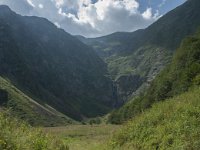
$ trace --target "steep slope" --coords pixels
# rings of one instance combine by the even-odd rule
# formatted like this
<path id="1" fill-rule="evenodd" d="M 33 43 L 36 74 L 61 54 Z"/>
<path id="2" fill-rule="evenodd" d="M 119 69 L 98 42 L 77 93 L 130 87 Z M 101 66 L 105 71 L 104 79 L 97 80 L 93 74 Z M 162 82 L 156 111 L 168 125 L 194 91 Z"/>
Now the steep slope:
<path id="1" fill-rule="evenodd" d="M 60 113 L 53 109 L 49 106 L 48 105 L 44 106 L 41 105 L 26 95 L 21 91 L 18 89 L 8 81 L 1 77 L 0 78 L 0 108 L 4 109 L 8 108 L 11 115 L 16 118 L 24 120 L 30 124 L 30 125 L 37 126 L 55 126 L 68 124 L 75 123 L 75 121 Z"/>
<path id="2" fill-rule="evenodd" d="M 112 146 L 116 148 L 129 150 L 138 149 L 146 150 L 153 149 L 160 149 L 169 150 L 180 149 L 184 150 L 189 149 L 194 149 L 196 150 L 200 148 L 200 140 L 199 142 L 200 134 L 199 136 L 200 126 L 199 127 L 200 119 L 199 117 L 200 113 L 200 88 L 198 87 L 172 99 L 169 99 L 164 102 L 159 102 L 161 103 L 156 104 L 150 109 L 146 111 L 132 120 L 127 124 L 118 132 L 113 136 L 112 142 Z"/>
<path id="3" fill-rule="evenodd" d="M 43 105 L 47 104 L 62 113 L 72 118 L 79 120 L 85 117 L 92 117 L 103 114 L 109 111 L 114 106 L 112 81 L 105 76 L 107 72 L 105 63 L 99 58 L 93 50 L 63 30 L 58 28 L 47 20 L 43 18 L 33 17 L 23 17 L 13 12 L 6 6 L 0 6 L 0 75 L 6 77 L 11 80 L 12 83 L 32 98 Z"/>
<path id="4" fill-rule="evenodd" d="M 113 112 L 110 117 L 110 121 L 114 123 L 120 123 L 129 119 L 141 112 L 147 108 L 151 107 L 152 104 L 158 101 L 164 100 L 171 97 L 178 95 L 188 90 L 188 89 L 194 85 L 200 85 L 200 31 L 198 32 L 197 32 L 195 36 L 189 37 L 184 40 L 183 41 L 180 47 L 176 52 L 170 65 L 165 68 L 156 78 L 152 83 L 151 85 L 144 96 L 140 96 L 139 98 L 134 99 L 128 103 L 118 110 Z"/>
<path id="5" fill-rule="evenodd" d="M 181 40 L 188 35 L 192 35 L 200 24 L 200 0 L 188 0 L 182 5 L 173 10 L 162 17 L 157 21 L 144 30 L 139 30 L 135 32 L 131 33 L 116 33 L 106 36 L 98 38 L 90 39 L 82 38 L 84 37 L 78 38 L 88 45 L 93 47 L 96 51 L 105 61 L 108 65 L 108 68 L 112 79 L 116 81 L 117 85 L 120 95 L 121 99 L 126 101 L 129 96 L 133 93 L 133 95 L 138 95 L 139 91 L 143 91 L 144 87 L 148 86 L 148 83 L 152 81 L 155 77 L 163 68 L 167 64 L 171 61 L 171 57 L 176 49 L 180 44 Z M 130 78 L 130 76 L 140 78 L 139 83 L 138 80 L 129 80 L 129 84 L 137 85 L 136 88 L 132 88 L 126 89 L 122 87 L 126 86 L 121 82 L 121 78 Z"/>

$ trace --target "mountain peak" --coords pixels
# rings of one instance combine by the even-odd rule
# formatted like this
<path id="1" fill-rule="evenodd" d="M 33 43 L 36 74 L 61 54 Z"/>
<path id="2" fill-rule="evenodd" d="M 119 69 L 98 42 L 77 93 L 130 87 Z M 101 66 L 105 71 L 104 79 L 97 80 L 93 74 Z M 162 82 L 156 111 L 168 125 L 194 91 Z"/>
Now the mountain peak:
<path id="1" fill-rule="evenodd" d="M 0 5 L 0 11 L 4 10 L 5 11 L 11 11 L 11 9 L 6 5 Z"/>
<path id="2" fill-rule="evenodd" d="M 0 5 L 0 15 L 3 15 L 14 12 L 6 5 Z"/>

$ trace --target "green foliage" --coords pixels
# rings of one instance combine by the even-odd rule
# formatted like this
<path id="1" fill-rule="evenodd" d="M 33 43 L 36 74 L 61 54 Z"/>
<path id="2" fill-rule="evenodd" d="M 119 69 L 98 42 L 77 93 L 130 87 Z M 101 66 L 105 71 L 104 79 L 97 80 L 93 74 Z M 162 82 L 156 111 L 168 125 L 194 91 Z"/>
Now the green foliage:
<path id="1" fill-rule="evenodd" d="M 172 96 L 177 95 L 188 90 L 188 88 L 192 86 L 193 84 L 192 80 L 196 80 L 197 77 L 200 73 L 200 34 L 198 34 L 193 37 L 189 37 L 183 41 L 183 42 L 180 47 L 177 51 L 174 57 L 172 62 L 153 82 L 146 96 L 150 101 L 156 101 L 163 100 Z"/>
<path id="2" fill-rule="evenodd" d="M 28 125 L 25 123 L 20 122 L 14 118 L 9 116 L 9 114 L 4 112 L 0 112 L 0 149 L 7 150 L 55 150 L 69 150 L 68 146 L 63 143 L 63 142 L 52 136 L 46 134 L 39 129 L 33 128 Z"/>
<path id="3" fill-rule="evenodd" d="M 193 84 L 196 85 L 198 85 L 199 87 L 200 83 L 200 75 L 197 75 L 193 80 Z"/>
<path id="4" fill-rule="evenodd" d="M 54 135 L 64 140 L 64 142 L 68 145 L 70 150 L 111 150 L 111 148 L 108 144 L 109 139 L 110 139 L 112 134 L 118 130 L 119 130 L 121 126 L 115 125 L 108 125 L 103 124 L 99 125 L 70 125 L 65 127 L 61 127 L 45 128 L 43 130 L 48 133 L 52 135 Z"/>
<path id="5" fill-rule="evenodd" d="M 114 124 L 121 124 L 125 122 L 135 116 L 142 111 L 142 109 L 141 98 L 138 98 L 134 99 L 134 101 L 127 102 L 125 105 L 118 109 L 117 109 L 110 113 L 110 115 L 108 117 L 108 122 Z M 144 103 L 145 106 L 148 103 Z"/>
<path id="6" fill-rule="evenodd" d="M 139 75 L 145 79 L 137 90 L 123 89 L 119 84 L 120 91 L 118 92 L 120 101 L 124 95 L 121 96 L 121 93 L 128 93 L 129 96 L 124 98 L 126 101 L 131 98 L 129 97 L 134 91 L 134 95 L 143 92 L 148 85 L 149 81 L 152 81 L 155 77 L 165 66 L 171 62 L 171 59 L 174 52 L 178 47 L 183 39 L 189 35 L 194 34 L 200 24 L 200 15 L 199 11 L 200 5 L 200 0 L 190 0 L 192 1 L 187 1 L 182 5 L 171 11 L 159 19 L 154 23 L 147 28 L 143 30 L 139 30 L 131 33 L 122 32 L 114 33 L 110 35 L 102 37 L 96 38 L 78 38 L 88 45 L 93 47 L 98 54 L 103 58 L 108 65 L 108 68 L 111 78 L 115 80 L 116 79 L 123 75 Z M 121 101 L 124 101 L 123 97 Z"/>
<path id="7" fill-rule="evenodd" d="M 110 122 L 115 123 L 121 123 L 131 118 L 141 112 L 147 108 L 151 107 L 152 104 L 158 101 L 164 100 L 173 96 L 178 95 L 186 91 L 191 87 L 199 84 L 200 66 L 200 33 L 197 33 L 195 36 L 186 38 L 182 43 L 180 47 L 176 52 L 173 58 L 172 63 L 165 68 L 154 80 L 144 96 L 140 96 L 139 98 L 135 99 L 128 103 L 118 110 L 111 113 L 110 118 Z"/>
<path id="8" fill-rule="evenodd" d="M 146 111 L 140 115 L 136 117 L 127 123 L 120 131 L 115 134 L 112 139 L 111 144 L 114 148 L 118 147 L 119 148 L 129 147 L 131 149 L 142 149 L 140 150 L 159 149 L 164 150 L 171 149 L 169 150 L 179 149 L 183 150 L 190 149 L 196 149 L 194 150 L 200 149 L 200 133 L 199 135 L 200 129 L 200 117 L 199 119 L 200 113 L 200 88 L 196 88 L 179 96 L 169 99 L 164 102 L 160 102 L 152 106 L 152 108 Z"/>
<path id="9" fill-rule="evenodd" d="M 89 122 L 90 125 L 97 124 L 101 124 L 101 120 L 98 116 L 98 118 L 90 119 Z"/>
<path id="10" fill-rule="evenodd" d="M 10 110 L 10 113 L 17 118 L 21 119 L 26 121 L 33 126 L 54 126 L 59 125 L 70 124 L 74 122 L 74 121 L 62 114 L 48 107 L 39 104 L 25 94 L 14 86 L 12 83 L 6 80 L 0 76 L 0 98 L 1 106 L 3 106 Z"/>

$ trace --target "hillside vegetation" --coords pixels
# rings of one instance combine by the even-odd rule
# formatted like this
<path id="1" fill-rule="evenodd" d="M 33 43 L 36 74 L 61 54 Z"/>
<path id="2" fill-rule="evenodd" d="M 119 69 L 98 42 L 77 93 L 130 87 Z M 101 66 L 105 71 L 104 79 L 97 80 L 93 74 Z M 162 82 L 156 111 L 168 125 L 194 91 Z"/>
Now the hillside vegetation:
<path id="1" fill-rule="evenodd" d="M 137 95 L 146 91 L 144 87 L 148 87 L 150 82 L 156 77 L 165 66 L 171 62 L 173 55 L 175 51 L 179 46 L 182 40 L 186 37 L 195 33 L 197 29 L 200 24 L 200 10 L 199 12 L 200 4 L 200 0 L 188 0 L 182 5 L 169 12 L 147 28 L 130 33 L 120 32 L 111 34 L 107 36 L 96 38 L 89 39 L 79 38 L 85 43 L 93 47 L 99 55 L 108 64 L 108 68 L 111 78 L 116 81 L 118 92 L 119 101 L 127 101 L 133 96 Z M 123 83 L 125 77 L 128 83 L 137 86 L 128 88 L 126 87 L 127 82 Z M 138 79 L 138 75 L 140 80 L 134 80 L 134 78 Z"/>
<path id="2" fill-rule="evenodd" d="M 68 150 L 68 146 L 63 143 L 62 141 L 52 136 L 50 136 L 42 132 L 41 130 L 34 128 L 31 127 L 25 123 L 22 123 L 12 117 L 8 116 L 10 115 L 4 112 L 0 112 L 0 149 L 3 150 Z"/>
<path id="3" fill-rule="evenodd" d="M 60 113 L 47 105 L 43 106 L 38 103 L 26 95 L 21 91 L 15 87 L 12 83 L 6 80 L 0 76 L 0 105 L 10 110 L 10 114 L 12 114 L 12 116 L 25 121 L 34 126 L 55 126 L 67 124 L 70 124 L 74 122 L 73 120 Z"/>
<path id="4" fill-rule="evenodd" d="M 173 58 L 172 63 L 163 70 L 156 78 L 152 83 L 150 87 L 147 91 L 145 95 L 138 98 L 132 100 L 126 104 L 121 108 L 120 109 L 113 112 L 110 116 L 110 121 L 113 123 L 121 123 L 131 118 L 141 112 L 147 108 L 151 107 L 152 104 L 158 101 L 165 100 L 165 99 L 182 93 L 188 90 L 191 86 L 195 85 L 199 85 L 200 81 L 200 32 L 199 32 L 194 36 L 192 36 L 185 39 L 177 50 Z"/>
<path id="5" fill-rule="evenodd" d="M 110 139 L 112 134 L 121 128 L 121 126 L 117 125 L 112 125 L 103 124 L 99 125 L 71 125 L 64 127 L 56 127 L 44 128 L 43 130 L 48 133 L 58 137 L 62 139 L 68 145 L 69 149 L 70 150 L 110 150 L 111 148 L 108 144 L 109 139 Z"/>
<path id="6" fill-rule="evenodd" d="M 114 148 L 142 150 L 156 149 L 171 150 L 196 150 L 200 149 L 200 133 L 199 135 L 200 128 L 199 123 L 200 125 L 200 87 L 194 89 L 179 96 L 169 99 L 164 102 L 160 102 L 154 105 L 151 109 L 147 110 L 143 113 L 130 121 L 117 133 L 113 137 L 111 144 Z"/>

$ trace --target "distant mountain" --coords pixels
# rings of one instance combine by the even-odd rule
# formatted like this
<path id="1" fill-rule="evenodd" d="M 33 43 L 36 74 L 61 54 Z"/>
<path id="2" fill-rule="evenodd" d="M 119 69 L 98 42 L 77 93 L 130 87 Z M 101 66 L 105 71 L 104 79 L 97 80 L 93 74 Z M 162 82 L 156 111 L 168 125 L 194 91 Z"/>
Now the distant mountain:
<path id="1" fill-rule="evenodd" d="M 97 55 L 93 50 L 63 30 L 58 28 L 46 19 L 37 17 L 31 17 L 21 16 L 13 12 L 6 6 L 2 5 L 0 8 L 0 76 L 1 76 L 9 80 L 19 89 L 43 106 L 47 105 L 51 107 L 65 115 L 77 120 L 80 120 L 86 117 L 93 117 L 107 113 L 108 111 L 112 109 L 115 103 L 112 81 L 106 77 L 107 73 L 107 69 L 106 65 Z"/>
<path id="2" fill-rule="evenodd" d="M 169 12 L 147 28 L 143 30 L 139 30 L 135 32 L 131 33 L 123 33 L 118 32 L 107 36 L 96 38 L 91 38 L 77 37 L 81 40 L 86 44 L 94 48 L 99 55 L 108 65 L 108 69 L 110 73 L 111 78 L 116 81 L 119 96 L 121 100 L 126 101 L 132 96 L 138 95 L 140 93 L 149 86 L 149 84 L 156 76 L 171 60 L 173 54 L 175 50 L 180 44 L 182 39 L 189 35 L 194 34 L 200 24 L 200 0 L 188 0 L 182 5 Z M 126 85 L 127 82 L 124 83 L 125 77 L 128 82 L 128 89 Z"/>
<path id="3" fill-rule="evenodd" d="M 181 94 L 187 91 L 191 88 L 200 86 L 200 29 L 196 34 L 195 36 L 192 36 L 185 39 L 177 50 L 174 56 L 172 61 L 155 79 L 147 91 L 144 95 L 139 97 L 139 98 L 134 99 L 126 104 L 118 110 L 114 111 L 110 116 L 110 121 L 113 123 L 121 123 L 135 116 L 139 113 L 150 107 L 155 103 L 159 101 L 162 101 L 167 99 Z"/>

